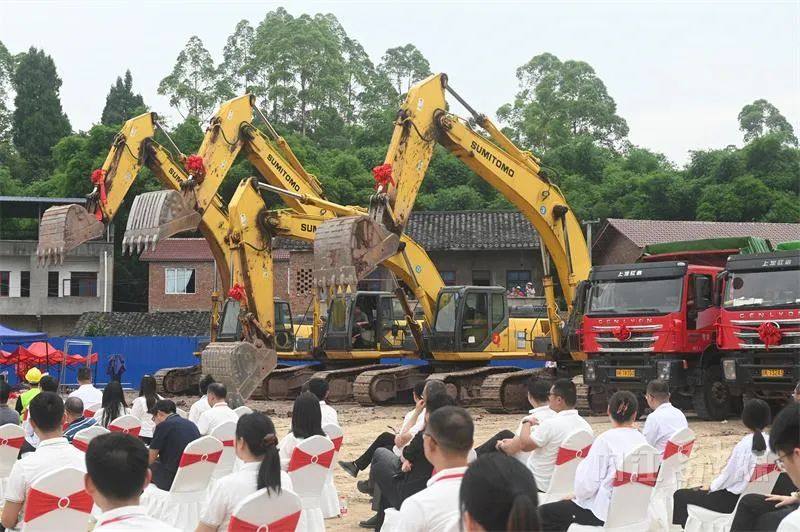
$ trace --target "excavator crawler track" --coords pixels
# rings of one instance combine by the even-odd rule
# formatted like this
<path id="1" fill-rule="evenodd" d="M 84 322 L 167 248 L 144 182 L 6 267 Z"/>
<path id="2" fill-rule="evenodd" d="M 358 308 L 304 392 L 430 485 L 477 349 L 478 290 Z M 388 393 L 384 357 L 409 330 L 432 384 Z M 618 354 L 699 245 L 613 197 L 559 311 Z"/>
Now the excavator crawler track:
<path id="1" fill-rule="evenodd" d="M 552 369 L 544 368 L 538 368 L 507 373 L 502 373 L 491 375 L 484 380 L 481 388 L 482 400 L 483 405 L 489 412 L 502 414 L 511 413 L 527 412 L 530 408 L 527 391 L 527 382 L 533 376 L 540 376 L 551 380 L 555 377 L 555 373 Z"/>
<path id="2" fill-rule="evenodd" d="M 301 365 L 295 366 L 282 367 L 272 371 L 263 381 L 261 387 L 256 393 L 268 400 L 293 400 L 298 396 L 302 387 L 318 369 L 310 365 Z M 253 397 L 256 397 L 255 392 Z"/>
<path id="3" fill-rule="evenodd" d="M 51 207 L 44 212 L 39 225 L 39 239 L 37 249 L 38 264 L 45 266 L 49 263 L 59 263 L 63 262 L 65 254 L 85 242 L 102 236 L 105 230 L 104 224 L 96 219 L 95 215 L 88 212 L 83 206 L 75 204 Z"/>
<path id="4" fill-rule="evenodd" d="M 173 395 L 194 394 L 198 394 L 198 385 L 201 374 L 201 369 L 199 365 L 192 366 L 163 368 L 155 372 L 154 377 L 156 379 L 157 387 L 160 393 Z"/>
<path id="5" fill-rule="evenodd" d="M 361 373 L 356 377 L 353 387 L 353 394 L 356 401 L 363 406 L 369 406 L 389 403 L 397 400 L 400 393 L 412 389 L 416 383 L 426 379 L 426 374 L 422 372 L 420 367 L 404 365 L 402 366 L 365 371 Z"/>
<path id="6" fill-rule="evenodd" d="M 482 387 L 486 379 L 491 376 L 499 374 L 507 374 L 519 372 L 521 370 L 515 367 L 495 366 L 487 366 L 470 369 L 448 372 L 434 373 L 429 376 L 427 380 L 438 380 L 443 382 L 447 388 L 447 392 L 462 406 L 482 406 Z"/>
<path id="7" fill-rule="evenodd" d="M 203 372 L 212 376 L 215 380 L 225 385 L 228 392 L 227 401 L 233 409 L 242 405 L 261 384 L 263 380 L 277 365 L 277 354 L 274 349 L 260 348 L 250 342 L 213 342 L 208 344 L 201 354 L 202 368 Z"/>
<path id="8" fill-rule="evenodd" d="M 346 368 L 320 371 L 313 374 L 311 378 L 321 378 L 325 380 L 329 383 L 329 391 L 328 402 L 335 403 L 353 400 L 354 390 L 354 382 L 359 375 L 364 372 L 376 370 L 393 368 L 396 365 L 373 364 Z"/>

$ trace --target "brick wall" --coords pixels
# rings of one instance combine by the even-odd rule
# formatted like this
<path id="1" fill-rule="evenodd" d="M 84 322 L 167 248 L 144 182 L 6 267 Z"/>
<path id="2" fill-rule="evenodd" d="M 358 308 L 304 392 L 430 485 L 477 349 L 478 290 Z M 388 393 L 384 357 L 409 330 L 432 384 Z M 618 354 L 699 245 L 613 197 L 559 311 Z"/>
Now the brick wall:
<path id="1" fill-rule="evenodd" d="M 213 286 L 214 262 L 149 262 L 149 282 L 148 307 L 149 311 L 210 310 Z M 195 294 L 166 294 L 165 268 L 195 268 Z M 221 291 L 221 282 L 218 286 Z"/>
<path id="2" fill-rule="evenodd" d="M 641 254 L 642 250 L 629 239 L 622 234 L 616 233 L 607 238 L 600 248 L 594 248 L 592 258 L 594 264 L 598 265 L 621 264 L 627 264 L 635 262 Z"/>
<path id="3" fill-rule="evenodd" d="M 312 310 L 309 305 L 310 305 L 313 293 L 312 289 L 313 257 L 313 253 L 311 250 L 303 251 L 292 251 L 288 262 L 282 264 L 287 264 L 287 270 L 282 271 L 283 286 L 288 286 L 285 296 L 281 295 L 278 297 L 284 297 L 290 304 L 293 315 L 300 315 L 305 313 L 308 308 L 309 314 Z"/>

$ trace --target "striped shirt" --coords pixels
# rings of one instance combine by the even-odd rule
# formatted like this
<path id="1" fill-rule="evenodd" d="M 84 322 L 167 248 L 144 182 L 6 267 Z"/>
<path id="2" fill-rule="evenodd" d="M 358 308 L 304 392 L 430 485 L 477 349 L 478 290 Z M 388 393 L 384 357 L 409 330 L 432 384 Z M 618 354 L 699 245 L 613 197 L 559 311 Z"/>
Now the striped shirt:
<path id="1" fill-rule="evenodd" d="M 71 443 L 76 434 L 81 430 L 92 426 L 97 423 L 97 419 L 91 418 L 82 417 L 74 420 L 69 424 L 63 434 L 64 437 Z"/>

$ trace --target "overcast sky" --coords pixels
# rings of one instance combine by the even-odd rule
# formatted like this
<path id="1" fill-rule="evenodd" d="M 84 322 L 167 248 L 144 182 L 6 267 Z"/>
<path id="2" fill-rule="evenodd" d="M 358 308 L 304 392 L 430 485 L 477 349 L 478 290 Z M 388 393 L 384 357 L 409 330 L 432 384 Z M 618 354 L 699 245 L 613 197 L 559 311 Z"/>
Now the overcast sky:
<path id="1" fill-rule="evenodd" d="M 800 134 L 800 2 L 614 2 L 376 2 L 247 2 L 103 1 L 19 2 L 0 0 L 0 39 L 14 54 L 36 45 L 53 57 L 62 80 L 61 101 L 74 129 L 83 131 L 99 120 L 110 84 L 128 68 L 132 71 L 135 89 L 153 110 L 177 118 L 157 91 L 158 82 L 169 73 L 179 52 L 191 35 L 198 35 L 218 62 L 224 45 L 239 19 L 247 18 L 255 27 L 268 11 L 283 4 L 292 14 L 333 12 L 351 37 L 357 38 L 376 63 L 387 48 L 412 42 L 427 56 L 433 71 L 448 72 L 452 86 L 477 109 L 492 115 L 501 104 L 511 101 L 517 89 L 515 69 L 539 53 L 550 52 L 562 59 L 584 60 L 594 67 L 630 127 L 630 139 L 636 144 L 667 154 L 674 162 L 685 163 L 689 150 L 742 145 L 736 116 L 743 105 L 763 97 L 777 106 Z"/>

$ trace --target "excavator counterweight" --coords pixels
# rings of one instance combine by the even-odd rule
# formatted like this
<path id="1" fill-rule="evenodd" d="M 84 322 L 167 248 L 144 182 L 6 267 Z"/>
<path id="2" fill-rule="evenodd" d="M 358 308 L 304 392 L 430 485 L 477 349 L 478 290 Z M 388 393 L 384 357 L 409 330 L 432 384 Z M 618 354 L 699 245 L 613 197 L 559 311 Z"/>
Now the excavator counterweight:
<path id="1" fill-rule="evenodd" d="M 154 249 L 157 243 L 167 237 L 186 231 L 193 231 L 198 228 L 202 216 L 195 208 L 194 193 L 172 190 L 160 190 L 141 194 L 135 197 L 128 219 L 122 245 L 122 252 L 140 252 L 146 249 Z"/>
<path id="2" fill-rule="evenodd" d="M 85 242 L 102 236 L 105 230 L 104 224 L 96 219 L 95 215 L 89 213 L 83 206 L 74 204 L 48 208 L 43 215 L 39 227 L 39 240 L 37 248 L 38 263 L 44 267 L 49 263 L 58 263 L 63 262 L 65 254 Z"/>

